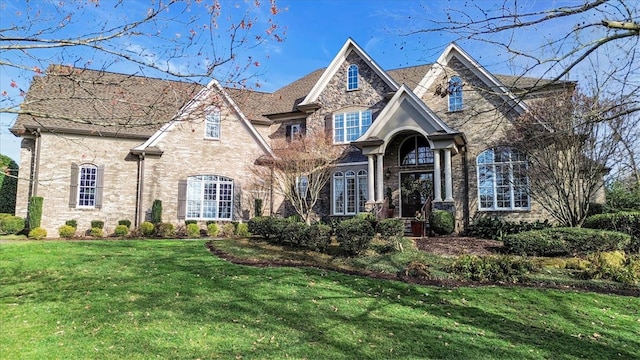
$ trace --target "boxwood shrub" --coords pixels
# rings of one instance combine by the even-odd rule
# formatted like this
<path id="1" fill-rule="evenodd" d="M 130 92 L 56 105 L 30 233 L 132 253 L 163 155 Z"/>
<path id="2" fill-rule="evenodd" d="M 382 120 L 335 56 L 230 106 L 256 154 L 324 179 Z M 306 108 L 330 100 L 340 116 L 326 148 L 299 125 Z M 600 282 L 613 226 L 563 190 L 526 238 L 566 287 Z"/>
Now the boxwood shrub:
<path id="1" fill-rule="evenodd" d="M 124 225 L 129 229 L 131 225 L 131 221 L 126 219 L 123 219 L 118 221 L 118 225 Z"/>
<path id="2" fill-rule="evenodd" d="M 93 237 L 102 238 L 104 235 L 103 229 L 98 227 L 92 227 L 90 230 L 90 235 Z"/>
<path id="3" fill-rule="evenodd" d="M 76 228 L 73 227 L 69 225 L 63 225 L 58 228 L 58 233 L 60 237 L 65 238 L 72 238 L 75 236 Z"/>
<path id="4" fill-rule="evenodd" d="M 72 227 L 77 230 L 77 220 L 73 219 L 69 220 L 66 220 L 64 224 Z"/>
<path id="5" fill-rule="evenodd" d="M 467 229 L 466 234 L 470 236 L 487 239 L 498 240 L 502 241 L 505 235 L 514 234 L 526 231 L 547 229 L 552 226 L 548 220 L 531 222 L 526 222 L 522 221 L 518 222 L 514 222 L 506 221 L 496 217 L 482 217 L 475 220 L 473 224 Z"/>
<path id="6" fill-rule="evenodd" d="M 271 218 L 266 216 L 257 216 L 250 219 L 247 224 L 248 226 L 248 231 L 253 234 L 268 239 L 270 236 L 270 227 L 269 223 Z"/>
<path id="7" fill-rule="evenodd" d="M 140 225 L 140 229 L 143 236 L 148 237 L 152 236 L 154 232 L 155 228 L 154 224 L 150 222 L 146 221 Z"/>
<path id="8" fill-rule="evenodd" d="M 306 223 L 298 222 L 289 222 L 283 229 L 281 238 L 283 244 L 292 246 L 296 246 L 300 247 L 307 235 L 307 229 L 308 227 Z"/>
<path id="9" fill-rule="evenodd" d="M 103 229 L 104 227 L 104 221 L 100 220 L 92 220 L 91 223 L 91 228 L 98 228 Z"/>
<path id="10" fill-rule="evenodd" d="M 118 237 L 123 237 L 128 235 L 129 231 L 129 227 L 124 224 L 118 224 L 114 230 L 114 235 Z"/>
<path id="11" fill-rule="evenodd" d="M 250 237 L 251 235 L 250 231 L 248 229 L 248 224 L 246 223 L 238 223 L 236 227 L 236 235 L 240 237 Z"/>
<path id="12" fill-rule="evenodd" d="M 32 229 L 29 231 L 28 237 L 33 239 L 40 240 L 47 237 L 47 233 L 45 229 L 41 227 L 37 227 Z"/>
<path id="13" fill-rule="evenodd" d="M 192 238 L 198 238 L 200 235 L 200 228 L 197 223 L 190 223 L 186 225 L 186 233 L 187 237 Z"/>
<path id="14" fill-rule="evenodd" d="M 331 240 L 332 228 L 328 225 L 320 223 L 314 223 L 308 227 L 306 236 L 303 242 L 303 246 L 315 251 L 325 252 L 331 244 Z"/>
<path id="15" fill-rule="evenodd" d="M 432 211 L 429 217 L 429 224 L 432 231 L 439 235 L 445 235 L 450 234 L 454 231 L 454 227 L 455 221 L 454 216 L 451 212 L 444 210 L 440 210 L 436 209 Z"/>
<path id="16" fill-rule="evenodd" d="M 382 220 L 377 223 L 376 228 L 376 232 L 380 234 L 380 238 L 381 237 L 385 239 L 389 239 L 395 236 L 404 236 L 404 223 L 400 219 L 394 218 L 388 218 Z"/>
<path id="17" fill-rule="evenodd" d="M 16 234 L 22 231 L 25 227 L 25 220 L 22 218 L 8 214 L 4 215 L 0 219 L 0 233 L 9 234 Z"/>
<path id="18" fill-rule="evenodd" d="M 359 218 L 353 218 L 340 222 L 336 227 L 335 234 L 340 247 L 347 255 L 359 255 L 369 248 L 371 242 L 375 234 L 370 222 L 367 220 Z"/>
<path id="19" fill-rule="evenodd" d="M 627 234 L 617 232 L 591 229 L 577 228 L 548 228 L 550 229 L 528 231 L 509 235 L 504 238 L 504 246 L 507 251 L 514 254 L 536 256 L 563 256 L 570 255 L 587 254 L 599 251 L 609 251 L 622 250 L 629 244 L 631 237 Z"/>
<path id="20" fill-rule="evenodd" d="M 632 253 L 640 252 L 640 212 L 635 211 L 633 212 L 623 212 L 599 214 L 588 217 L 583 223 L 583 227 L 587 228 L 607 230 L 617 231 L 629 234 L 632 238 L 630 243 L 625 250 Z"/>
<path id="21" fill-rule="evenodd" d="M 219 235 L 220 229 L 220 228 L 217 223 L 209 223 L 207 226 L 207 231 L 208 235 L 212 237 L 216 237 Z"/>

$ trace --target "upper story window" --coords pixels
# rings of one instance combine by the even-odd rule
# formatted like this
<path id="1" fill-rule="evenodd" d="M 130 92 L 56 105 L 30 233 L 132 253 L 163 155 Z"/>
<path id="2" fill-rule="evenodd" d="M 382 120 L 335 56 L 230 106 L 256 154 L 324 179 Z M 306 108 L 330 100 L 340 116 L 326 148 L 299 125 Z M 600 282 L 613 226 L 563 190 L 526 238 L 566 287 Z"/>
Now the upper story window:
<path id="1" fill-rule="evenodd" d="M 351 64 L 348 69 L 347 88 L 347 90 L 357 90 L 358 88 L 358 66 L 354 64 Z"/>
<path id="2" fill-rule="evenodd" d="M 449 111 L 459 111 L 463 110 L 463 93 L 462 89 L 463 87 L 463 83 L 461 78 L 457 76 L 453 76 L 449 82 L 448 94 L 449 92 Z"/>
<path id="3" fill-rule="evenodd" d="M 217 108 L 211 108 L 206 110 L 205 119 L 205 138 L 214 139 L 220 139 L 220 133 L 221 113 L 220 109 L 216 107 Z"/>
<path id="4" fill-rule="evenodd" d="M 372 121 L 372 116 L 371 111 L 367 110 L 363 111 L 358 111 L 336 114 L 334 115 L 333 120 L 334 143 L 348 143 L 357 139 L 368 130 Z"/>
<path id="5" fill-rule="evenodd" d="M 297 123 L 299 124 L 296 124 L 286 125 L 286 137 L 287 141 L 291 141 L 295 139 L 297 139 L 303 136 L 305 132 L 305 128 L 303 124 Z"/>
<path id="6" fill-rule="evenodd" d="M 400 148 L 400 166 L 412 166 L 433 164 L 434 160 L 434 155 L 427 140 L 422 136 L 415 135 L 408 138 L 403 142 Z"/>
<path id="7" fill-rule="evenodd" d="M 104 178 L 104 167 L 91 164 L 79 164 L 71 163 L 71 170 L 70 192 L 69 201 L 69 206 L 73 208 L 101 208 L 102 204 L 102 194 Z"/>
<path id="8" fill-rule="evenodd" d="M 527 158 L 524 152 L 508 147 L 497 147 L 486 150 L 478 155 L 477 160 L 478 192 L 480 210 L 525 210 L 530 208 L 529 189 L 528 178 L 526 174 L 527 166 Z"/>

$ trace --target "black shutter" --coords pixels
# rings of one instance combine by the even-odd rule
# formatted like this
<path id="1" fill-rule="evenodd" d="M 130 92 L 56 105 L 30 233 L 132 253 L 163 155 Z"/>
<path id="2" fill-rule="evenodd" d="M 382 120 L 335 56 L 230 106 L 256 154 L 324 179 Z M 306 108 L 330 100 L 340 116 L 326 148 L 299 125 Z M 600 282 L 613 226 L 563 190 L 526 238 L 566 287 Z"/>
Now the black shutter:
<path id="1" fill-rule="evenodd" d="M 78 181 L 78 177 L 79 169 L 78 164 L 72 162 L 71 167 L 70 183 L 69 202 L 69 208 L 75 208 L 77 203 Z"/>
<path id="2" fill-rule="evenodd" d="M 301 136 L 305 136 L 306 134 L 306 123 L 302 123 L 301 125 L 300 123 L 300 132 Z"/>
<path id="3" fill-rule="evenodd" d="M 95 208 L 101 209 L 103 202 L 103 198 L 104 176 L 104 166 L 98 166 L 97 170 L 96 179 L 96 185 L 95 204 Z"/>
<path id="4" fill-rule="evenodd" d="M 178 186 L 178 197 L 177 212 L 177 216 L 178 220 L 184 220 L 186 217 L 186 208 L 187 186 L 187 181 L 185 180 L 180 180 Z"/>
<path id="5" fill-rule="evenodd" d="M 292 132 L 291 125 L 286 125 L 286 140 L 290 142 L 292 139 L 291 140 Z"/>

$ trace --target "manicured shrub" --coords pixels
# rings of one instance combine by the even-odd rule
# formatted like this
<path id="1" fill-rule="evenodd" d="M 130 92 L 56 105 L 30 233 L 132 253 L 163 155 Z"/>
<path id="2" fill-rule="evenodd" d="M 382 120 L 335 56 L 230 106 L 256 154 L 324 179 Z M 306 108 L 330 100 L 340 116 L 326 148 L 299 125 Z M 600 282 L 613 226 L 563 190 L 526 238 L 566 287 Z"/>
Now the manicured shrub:
<path id="1" fill-rule="evenodd" d="M 285 245 L 294 246 L 300 247 L 305 239 L 307 235 L 307 230 L 308 226 L 304 223 L 300 222 L 289 222 L 284 228 L 282 234 L 282 241 Z"/>
<path id="2" fill-rule="evenodd" d="M 483 282 L 487 281 L 492 282 L 503 282 L 516 283 L 524 280 L 524 276 L 536 270 L 536 267 L 530 262 L 525 259 L 509 256 L 491 256 L 481 257 L 474 255 L 463 255 L 454 261 L 449 268 L 451 272 L 459 277 L 464 279 Z"/>
<path id="3" fill-rule="evenodd" d="M 270 217 L 261 216 L 257 216 L 250 219 L 247 224 L 248 226 L 248 231 L 253 234 L 260 236 L 268 240 L 270 235 Z"/>
<path id="4" fill-rule="evenodd" d="M 169 238 L 174 237 L 176 233 L 174 225 L 171 223 L 158 223 L 156 227 L 156 236 L 160 238 Z"/>
<path id="5" fill-rule="evenodd" d="M 279 218 L 271 217 L 268 222 L 269 234 L 268 241 L 274 243 L 283 243 L 283 232 L 286 227 L 292 220 L 287 219 L 283 218 Z"/>
<path id="6" fill-rule="evenodd" d="M 200 227 L 195 223 L 190 223 L 186 225 L 186 233 L 187 237 L 192 238 L 198 238 L 200 235 Z"/>
<path id="7" fill-rule="evenodd" d="M 152 236 L 154 234 L 155 228 L 154 224 L 150 222 L 144 221 L 140 226 L 140 230 L 143 236 L 148 237 Z"/>
<path id="8" fill-rule="evenodd" d="M 100 238 L 104 236 L 104 232 L 102 228 L 96 227 L 92 227 L 90 230 L 90 235 L 94 237 Z"/>
<path id="9" fill-rule="evenodd" d="M 623 212 L 600 214 L 588 217 L 583 223 L 583 227 L 586 228 L 609 230 L 622 232 L 628 234 L 632 237 L 630 244 L 627 246 L 626 251 L 632 253 L 636 253 L 640 252 L 640 212 L 636 211 L 632 212 Z"/>
<path id="10" fill-rule="evenodd" d="M 212 237 L 216 237 L 218 236 L 220 231 L 220 227 L 215 223 L 211 223 L 207 225 L 207 231 L 208 235 Z"/>
<path id="11" fill-rule="evenodd" d="M 63 225 L 58 228 L 58 233 L 60 237 L 65 238 L 72 238 L 74 237 L 77 229 L 69 225 Z"/>
<path id="12" fill-rule="evenodd" d="M 627 284 L 636 284 L 640 279 L 640 257 L 634 256 L 627 258 L 624 252 L 620 251 L 612 252 L 598 252 L 588 257 L 590 264 L 588 268 L 581 273 L 582 277 L 588 279 L 601 279 L 610 280 Z"/>
<path id="13" fill-rule="evenodd" d="M 376 228 L 376 232 L 379 233 L 382 238 L 388 239 L 394 236 L 404 236 L 404 223 L 400 219 L 394 218 L 388 218 L 382 220 L 377 223 Z"/>
<path id="14" fill-rule="evenodd" d="M 122 237 L 127 236 L 129 232 L 129 228 L 127 225 L 123 224 L 118 224 L 114 230 L 114 235 L 118 237 Z"/>
<path id="15" fill-rule="evenodd" d="M 331 243 L 331 238 L 332 230 L 330 226 L 325 224 L 319 223 L 314 223 L 308 227 L 306 236 L 303 242 L 303 246 L 310 249 L 310 250 L 323 252 L 327 250 Z"/>
<path id="16" fill-rule="evenodd" d="M 158 199 L 157 199 L 152 202 L 151 216 L 151 222 L 155 224 L 160 224 L 162 221 L 162 201 Z"/>
<path id="17" fill-rule="evenodd" d="M 11 234 L 16 234 L 22 231 L 25 227 L 25 220 L 22 218 L 8 214 L 0 218 L 0 233 Z"/>
<path id="18" fill-rule="evenodd" d="M 29 231 L 28 237 L 33 239 L 40 240 L 47 237 L 47 233 L 45 229 L 41 227 L 37 227 L 32 229 Z"/>
<path id="19" fill-rule="evenodd" d="M 232 223 L 226 223 L 222 226 L 221 235 L 221 236 L 229 238 L 229 237 L 233 237 L 235 234 L 235 225 Z"/>
<path id="20" fill-rule="evenodd" d="M 429 217 L 429 224 L 432 231 L 439 235 L 444 235 L 451 234 L 454 230 L 455 221 L 454 216 L 451 212 L 444 210 L 440 210 L 436 209 L 432 211 Z"/>
<path id="21" fill-rule="evenodd" d="M 71 226 L 72 227 L 77 230 L 77 220 L 73 219 L 70 219 L 65 221 L 65 225 Z"/>
<path id="22" fill-rule="evenodd" d="M 30 199 L 28 210 L 28 225 L 29 229 L 40 227 L 42 214 L 43 202 L 43 198 L 35 196 Z"/>
<path id="23" fill-rule="evenodd" d="M 91 228 L 97 228 L 104 229 L 104 221 L 100 220 L 92 220 L 91 223 Z"/>
<path id="24" fill-rule="evenodd" d="M 197 220 L 185 220 L 184 223 L 185 221 L 185 226 L 188 226 L 190 224 L 197 224 Z"/>
<path id="25" fill-rule="evenodd" d="M 540 256 L 561 256 L 582 254 L 586 254 L 598 251 L 611 251 L 624 249 L 630 243 L 630 236 L 619 232 L 577 228 L 551 228 L 549 229 L 529 231 L 516 234 L 509 235 L 504 238 L 504 244 L 505 248 L 508 252 L 521 255 Z"/>
<path id="26" fill-rule="evenodd" d="M 250 237 L 251 235 L 250 231 L 248 229 L 248 224 L 246 223 L 239 223 L 236 228 L 236 232 L 237 236 L 242 237 Z"/>
<path id="27" fill-rule="evenodd" d="M 526 222 L 522 221 L 518 222 L 513 222 L 505 221 L 496 217 L 480 217 L 467 229 L 466 234 L 470 236 L 486 239 L 490 239 L 502 241 L 505 235 L 514 234 L 526 231 L 546 229 L 552 227 L 548 220 L 531 222 Z"/>
<path id="28" fill-rule="evenodd" d="M 131 225 L 131 221 L 126 219 L 123 219 L 118 221 L 118 225 L 124 225 L 128 228 L 126 229 L 130 229 Z"/>
<path id="29" fill-rule="evenodd" d="M 357 255 L 361 254 L 368 249 L 371 242 L 375 234 L 374 230 L 369 221 L 357 218 L 347 220 L 343 221 L 338 224 L 335 231 L 336 237 L 340 247 L 347 255 Z"/>

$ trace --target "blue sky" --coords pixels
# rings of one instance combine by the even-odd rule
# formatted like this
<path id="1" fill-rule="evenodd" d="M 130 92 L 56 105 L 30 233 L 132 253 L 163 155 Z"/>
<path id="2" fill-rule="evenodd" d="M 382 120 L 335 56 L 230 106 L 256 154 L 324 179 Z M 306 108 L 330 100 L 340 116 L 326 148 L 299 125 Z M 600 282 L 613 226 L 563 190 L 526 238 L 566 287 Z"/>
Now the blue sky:
<path id="1" fill-rule="evenodd" d="M 260 62 L 259 77 L 263 91 L 272 91 L 316 69 L 327 66 L 348 37 L 353 38 L 384 70 L 433 62 L 440 54 L 453 37 L 444 33 L 423 35 L 401 36 L 397 34 L 418 26 L 426 19 L 445 19 L 444 8 L 455 6 L 465 7 L 474 2 L 452 1 L 430 1 L 421 3 L 416 1 L 359 1 L 279 0 L 278 6 L 287 9 L 275 17 L 278 24 L 287 28 L 285 42 L 270 42 L 254 50 L 254 58 Z M 489 47 L 459 42 L 470 54 L 491 71 L 498 73 L 511 73 L 515 71 L 504 55 Z M 19 161 L 19 138 L 14 137 L 8 130 L 16 117 L 1 114 L 0 135 L 0 153 Z M 18 77 L 22 87 L 27 88 L 31 73 L 17 74 L 12 70 L 0 72 L 0 90 L 5 90 L 9 82 Z M 1 0 L 5 7 L 22 7 L 22 1 L 13 0 Z M 482 1 L 483 8 L 498 7 L 503 1 Z M 94 12 L 109 12 L 109 0 L 102 0 L 100 8 Z M 0 28 L 6 28 L 12 17 L 2 15 L 0 19 Z M 149 1 L 137 0 L 127 0 L 127 5 L 146 5 Z M 529 39 L 513 39 L 526 44 Z M 557 29 L 548 28 L 549 34 Z M 109 68 L 112 71 L 126 71 Z M 11 13 L 2 9 L 3 14 Z M 57 56 L 52 56 L 54 63 Z M 104 13 L 98 15 L 104 17 Z"/>

